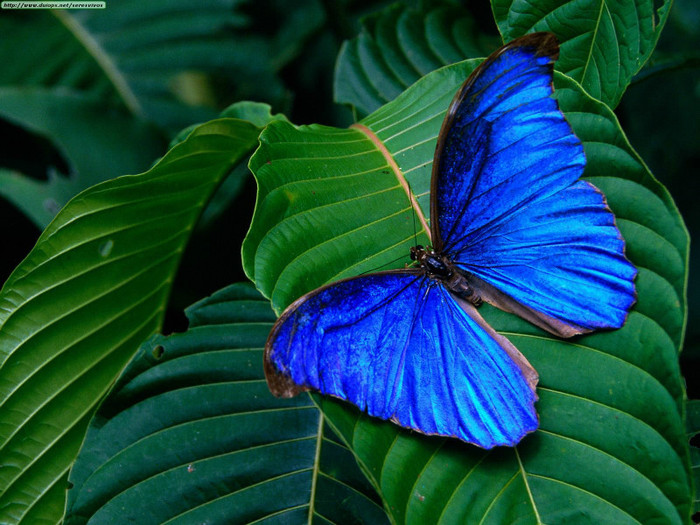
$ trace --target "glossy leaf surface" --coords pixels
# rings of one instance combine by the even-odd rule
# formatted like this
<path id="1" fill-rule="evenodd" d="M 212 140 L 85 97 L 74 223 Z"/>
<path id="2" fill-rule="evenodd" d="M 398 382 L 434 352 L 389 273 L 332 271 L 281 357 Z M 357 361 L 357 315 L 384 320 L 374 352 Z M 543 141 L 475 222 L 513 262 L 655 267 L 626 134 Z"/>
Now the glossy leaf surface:
<path id="1" fill-rule="evenodd" d="M 238 119 L 220 119 L 198 127 L 145 174 L 117 178 L 88 189 L 70 201 L 46 229 L 33 250 L 11 275 L 0 293 L 0 459 L 0 523 L 56 523 L 62 515 L 67 472 L 77 452 L 94 407 L 142 341 L 160 327 L 170 288 L 182 253 L 200 213 L 221 180 L 255 146 L 260 128 Z"/>
<path id="2" fill-rule="evenodd" d="M 72 483 L 65 525 L 134 522 L 141 524 L 180 523 L 387 523 L 387 519 L 375 492 L 360 472 L 350 451 L 344 447 L 323 423 L 321 415 L 306 394 L 291 401 L 275 399 L 267 389 L 262 370 L 262 347 L 275 318 L 267 302 L 249 284 L 231 285 L 187 309 L 190 325 L 187 332 L 166 337 L 158 335 L 144 343 L 96 414 L 69 479 Z"/>
<path id="3" fill-rule="evenodd" d="M 576 0 L 572 1 L 552 0 L 535 5 L 525 0 L 491 0 L 492 9 L 501 34 L 505 42 L 534 31 L 550 31 L 556 34 L 561 43 L 561 58 L 555 67 L 560 71 L 577 80 L 588 93 L 612 107 L 616 106 L 634 75 L 640 70 L 651 54 L 668 17 L 672 1 L 653 2 L 649 0 L 633 0 L 622 2 L 603 0 Z"/>
<path id="4" fill-rule="evenodd" d="M 688 242 L 687 232 L 668 193 L 656 182 L 626 140 L 611 110 L 587 96 L 574 81 L 558 75 L 555 83 L 558 102 L 584 145 L 587 161 L 585 177 L 604 192 L 627 244 L 627 255 L 640 271 L 636 281 L 638 301 L 624 328 L 565 341 L 546 334 L 514 316 L 484 306 L 481 311 L 487 321 L 520 349 L 540 375 L 538 411 L 542 428 L 516 448 L 484 452 L 458 442 L 418 436 L 370 418 L 330 398 L 320 398 L 324 411 L 381 493 L 397 523 L 512 523 L 586 522 L 603 523 L 688 523 L 692 500 L 689 454 L 682 417 L 683 391 L 677 360 L 685 322 L 685 289 Z M 279 311 L 302 294 L 335 279 L 408 263 L 408 246 L 425 242 L 431 164 L 438 130 L 450 100 L 476 63 L 468 61 L 429 74 L 393 101 L 348 130 L 274 123 L 265 130 L 251 165 L 259 184 L 258 206 L 243 252 L 245 269 Z M 407 181 L 419 207 L 414 208 L 402 182 Z"/>
<path id="5" fill-rule="evenodd" d="M 617 3 L 604 0 L 564 2 L 558 0 L 536 4 L 517 0 L 492 0 L 492 9 L 504 43 L 533 31 L 553 31 L 562 43 L 562 60 L 557 64 L 557 69 L 578 80 L 590 94 L 612 106 L 616 106 L 633 77 L 650 57 L 666 21 L 671 5 L 669 0 L 656 5 L 644 0 Z M 345 43 L 338 60 L 335 79 L 335 97 L 338 102 L 352 105 L 362 117 L 396 96 L 424 73 L 463 59 L 488 55 L 499 43 L 489 43 L 465 12 L 453 7 L 434 7 L 421 16 L 409 7 L 392 6 L 366 20 L 359 36 Z"/>

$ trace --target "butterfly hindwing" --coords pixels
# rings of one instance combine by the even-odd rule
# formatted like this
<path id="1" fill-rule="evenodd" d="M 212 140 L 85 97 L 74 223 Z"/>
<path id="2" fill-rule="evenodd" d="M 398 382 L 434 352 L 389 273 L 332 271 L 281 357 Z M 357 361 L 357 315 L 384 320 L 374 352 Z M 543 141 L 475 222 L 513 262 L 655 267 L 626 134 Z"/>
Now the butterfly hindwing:
<path id="1" fill-rule="evenodd" d="M 516 40 L 491 57 L 472 75 L 454 101 L 444 125 L 436 154 L 433 182 L 433 221 L 437 221 L 437 248 L 448 254 L 460 268 L 477 277 L 474 284 L 484 299 L 505 310 L 514 312 L 558 335 L 569 336 L 599 328 L 620 328 L 635 299 L 633 280 L 637 270 L 624 256 L 624 243 L 601 193 L 593 185 L 578 180 L 586 166 L 583 148 L 552 97 L 552 65 L 558 49 L 552 43 L 553 35 L 537 33 Z"/>
<path id="2" fill-rule="evenodd" d="M 536 374 L 510 343 L 483 323 L 476 313 L 468 313 L 442 285 L 418 272 L 396 271 L 368 275 L 342 281 L 312 292 L 295 303 L 280 317 L 266 344 L 265 365 L 268 383 L 276 394 L 294 394 L 301 390 L 314 390 L 348 400 L 370 414 L 428 434 L 454 436 L 485 448 L 516 444 L 526 433 L 537 429 L 537 417 L 534 409 Z"/>
<path id="3" fill-rule="evenodd" d="M 579 181 L 571 186 L 515 214 L 492 230 L 484 245 L 479 242 L 467 245 L 460 254 L 456 264 L 490 284 L 513 299 L 573 328 L 572 334 L 550 329 L 559 335 L 568 336 L 601 328 L 618 328 L 622 326 L 635 298 L 633 281 L 637 270 L 624 256 L 624 243 L 602 194 L 588 182 Z"/>

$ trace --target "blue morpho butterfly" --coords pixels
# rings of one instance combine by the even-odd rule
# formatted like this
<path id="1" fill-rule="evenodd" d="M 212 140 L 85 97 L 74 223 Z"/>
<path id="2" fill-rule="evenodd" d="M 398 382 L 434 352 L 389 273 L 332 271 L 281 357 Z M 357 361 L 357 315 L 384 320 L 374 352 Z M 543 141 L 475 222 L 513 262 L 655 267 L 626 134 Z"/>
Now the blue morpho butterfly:
<path id="1" fill-rule="evenodd" d="M 274 395 L 289 397 L 310 389 L 347 400 L 372 415 L 424 433 L 456 437 L 484 448 L 514 444 L 539 425 L 535 409 L 537 373 L 518 350 L 484 321 L 475 308 L 484 300 L 508 312 L 512 312 L 557 336 L 568 337 L 602 328 L 621 328 L 635 300 L 634 279 L 637 271 L 624 255 L 624 243 L 602 193 L 588 182 L 578 180 L 585 166 L 583 148 L 552 97 L 553 63 L 558 55 L 558 41 L 549 33 L 535 33 L 519 38 L 496 51 L 471 74 L 450 105 L 438 138 L 431 184 L 431 230 L 433 247 L 415 246 L 410 253 L 414 266 L 347 279 L 320 288 L 293 302 L 277 321 L 265 346 L 265 371 L 269 387 Z"/>

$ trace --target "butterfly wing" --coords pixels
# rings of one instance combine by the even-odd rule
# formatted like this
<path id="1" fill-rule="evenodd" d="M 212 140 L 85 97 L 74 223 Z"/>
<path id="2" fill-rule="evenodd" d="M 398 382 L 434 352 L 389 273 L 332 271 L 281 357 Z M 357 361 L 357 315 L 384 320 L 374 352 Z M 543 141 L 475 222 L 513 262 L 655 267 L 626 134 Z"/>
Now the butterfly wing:
<path id="1" fill-rule="evenodd" d="M 482 298 L 503 309 L 514 312 L 557 335 L 569 336 L 599 328 L 622 326 L 635 298 L 633 280 L 637 270 L 624 256 L 624 243 L 602 194 L 589 183 L 578 181 L 586 164 L 583 148 L 552 97 L 552 66 L 558 55 L 558 44 L 552 34 L 536 33 L 517 39 L 490 57 L 472 74 L 454 100 L 442 128 L 433 169 L 431 215 L 435 248 L 450 255 L 458 266 L 465 271 Z"/>
<path id="2" fill-rule="evenodd" d="M 473 286 L 482 298 L 508 311 L 512 311 L 557 335 L 569 336 L 601 328 L 618 328 L 622 326 L 635 299 L 634 280 L 636 269 L 624 256 L 624 244 L 602 194 L 588 182 L 581 181 L 547 198 L 539 200 L 536 205 L 499 224 L 484 241 L 466 244 L 458 257 L 465 262 L 458 265 L 471 273 Z M 541 314 L 533 320 L 522 310 L 527 307 Z M 480 248 L 485 241 L 487 249 Z"/>
<path id="3" fill-rule="evenodd" d="M 265 372 L 271 390 L 275 395 L 290 396 L 305 390 L 314 390 L 348 400 L 371 415 L 426 433 L 457 437 L 485 448 L 501 445 L 515 445 L 526 433 L 536 430 L 538 422 L 534 406 L 537 375 L 515 347 L 486 324 L 471 305 L 462 305 L 441 285 L 419 272 L 394 271 L 367 275 L 338 282 L 310 293 L 291 305 L 278 320 L 265 347 Z"/>

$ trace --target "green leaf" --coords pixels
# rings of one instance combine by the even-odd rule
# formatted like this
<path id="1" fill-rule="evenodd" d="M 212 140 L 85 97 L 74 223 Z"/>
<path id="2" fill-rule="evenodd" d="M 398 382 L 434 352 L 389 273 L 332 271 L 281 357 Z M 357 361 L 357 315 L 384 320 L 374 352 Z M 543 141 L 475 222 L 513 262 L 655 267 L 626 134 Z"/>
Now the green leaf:
<path id="1" fill-rule="evenodd" d="M 552 0 L 536 3 L 520 0 L 491 0 L 493 12 L 504 42 L 534 31 L 550 31 L 556 34 L 561 43 L 560 58 L 555 65 L 556 69 L 577 80 L 589 94 L 614 108 L 619 102 L 632 78 L 650 57 L 668 17 L 673 0 L 664 0 L 654 3 L 647 0 L 632 0 L 625 2 L 612 2 L 608 0 Z"/>
<path id="2" fill-rule="evenodd" d="M 61 208 L 77 193 L 98 183 L 126 173 L 138 173 L 148 168 L 162 151 L 163 143 L 159 133 L 151 127 L 115 109 L 90 99 L 82 93 L 62 88 L 50 89 L 39 87 L 0 87 L 0 116 L 35 134 L 45 137 L 57 148 L 70 166 L 70 175 L 64 176 L 55 171 L 49 172 L 47 181 L 39 181 L 15 171 L 0 170 L 0 194 L 20 209 L 41 229 L 45 228 Z"/>
<path id="3" fill-rule="evenodd" d="M 249 21 L 235 10 L 242 0 L 222 0 L 201 5 L 183 0 L 171 0 L 167 2 L 142 2 L 134 0 L 121 0 L 102 10 L 51 10 L 40 12 L 21 12 L 0 18 L 0 57 L 4 65 L 0 73 L 0 85 L 24 85 L 63 86 L 82 90 L 98 100 L 115 99 L 134 115 L 156 123 L 171 131 L 176 131 L 192 123 L 215 118 L 215 97 L 208 79 L 211 75 L 227 79 L 237 85 L 240 98 L 255 97 L 276 101 L 286 96 L 276 73 L 271 45 L 265 38 L 245 32 Z"/>
<path id="4" fill-rule="evenodd" d="M 291 401 L 276 399 L 268 392 L 262 367 L 262 349 L 275 317 L 268 304 L 250 284 L 229 286 L 186 310 L 191 323 L 187 332 L 166 337 L 158 335 L 144 343 L 92 420 L 85 440 L 69 478 L 73 486 L 69 493 L 66 525 L 133 522 L 141 524 L 178 523 L 250 523 L 255 522 L 296 523 L 307 522 L 310 511 L 315 522 L 338 523 L 387 523 L 386 516 L 375 492 L 358 469 L 352 455 L 323 424 L 321 414 L 305 394 Z"/>
<path id="5" fill-rule="evenodd" d="M 397 96 L 410 85 L 429 72 L 445 65 L 469 58 L 485 56 L 496 47 L 497 42 L 485 43 L 469 12 L 460 6 L 437 2 L 418 10 L 402 4 L 395 4 L 362 20 L 362 30 L 358 36 L 344 43 L 337 60 L 334 82 L 334 98 L 336 102 L 351 105 L 361 116 L 365 116 Z"/>
<path id="6" fill-rule="evenodd" d="M 160 327 L 173 278 L 191 231 L 209 197 L 230 169 L 255 146 L 260 129 L 245 121 L 222 118 L 197 127 L 184 142 L 174 148 L 149 171 L 141 175 L 120 177 L 94 186 L 72 199 L 41 235 L 35 248 L 11 275 L 0 293 L 0 460 L 0 523 L 56 523 L 62 514 L 67 472 L 76 454 L 94 407 L 143 340 Z"/>
<path id="7" fill-rule="evenodd" d="M 221 113 L 221 117 L 230 118 L 235 118 L 248 121 L 259 128 L 263 128 L 273 121 L 287 121 L 286 115 L 278 114 L 272 115 L 271 108 L 268 104 L 248 101 L 241 101 L 231 105 Z"/>
<path id="8" fill-rule="evenodd" d="M 249 175 L 248 164 L 249 156 L 244 156 L 233 169 L 231 175 L 227 177 L 217 189 L 197 223 L 197 228 L 206 228 L 229 207 L 242 188 Z M 220 118 L 234 118 L 247 121 L 262 130 L 269 122 L 280 120 L 287 121 L 286 117 L 282 114 L 271 114 L 271 107 L 267 104 L 248 101 L 241 101 L 233 104 L 221 112 Z M 189 135 L 199 124 L 195 124 L 184 129 L 177 134 L 170 143 L 170 148 L 185 140 Z"/>
<path id="9" fill-rule="evenodd" d="M 636 283 L 639 299 L 624 328 L 561 341 L 516 317 L 485 305 L 481 310 L 487 321 L 516 345 L 538 371 L 540 429 L 515 448 L 484 451 L 456 441 L 420 436 L 368 417 L 338 401 L 321 397 L 320 403 L 330 423 L 356 455 L 362 467 L 384 499 L 395 523 L 476 523 L 688 523 L 692 503 L 689 452 L 682 415 L 684 392 L 678 361 L 686 314 L 685 289 L 687 274 L 688 234 L 668 192 L 657 182 L 628 143 L 611 109 L 587 95 L 576 82 L 558 74 L 555 79 L 556 97 L 585 148 L 587 163 L 585 176 L 604 191 L 627 243 L 627 255 L 640 270 Z M 408 246 L 427 241 L 421 217 L 428 217 L 431 164 L 439 129 L 451 98 L 478 62 L 467 61 L 432 72 L 388 104 L 348 130 L 273 122 L 261 135 L 261 145 L 249 163 L 259 185 L 255 216 L 243 248 L 244 269 L 279 312 L 302 294 L 337 278 L 408 263 Z M 402 178 L 409 182 L 410 195 L 403 189 Z M 416 197 L 419 207 L 412 207 L 410 197 Z"/>

